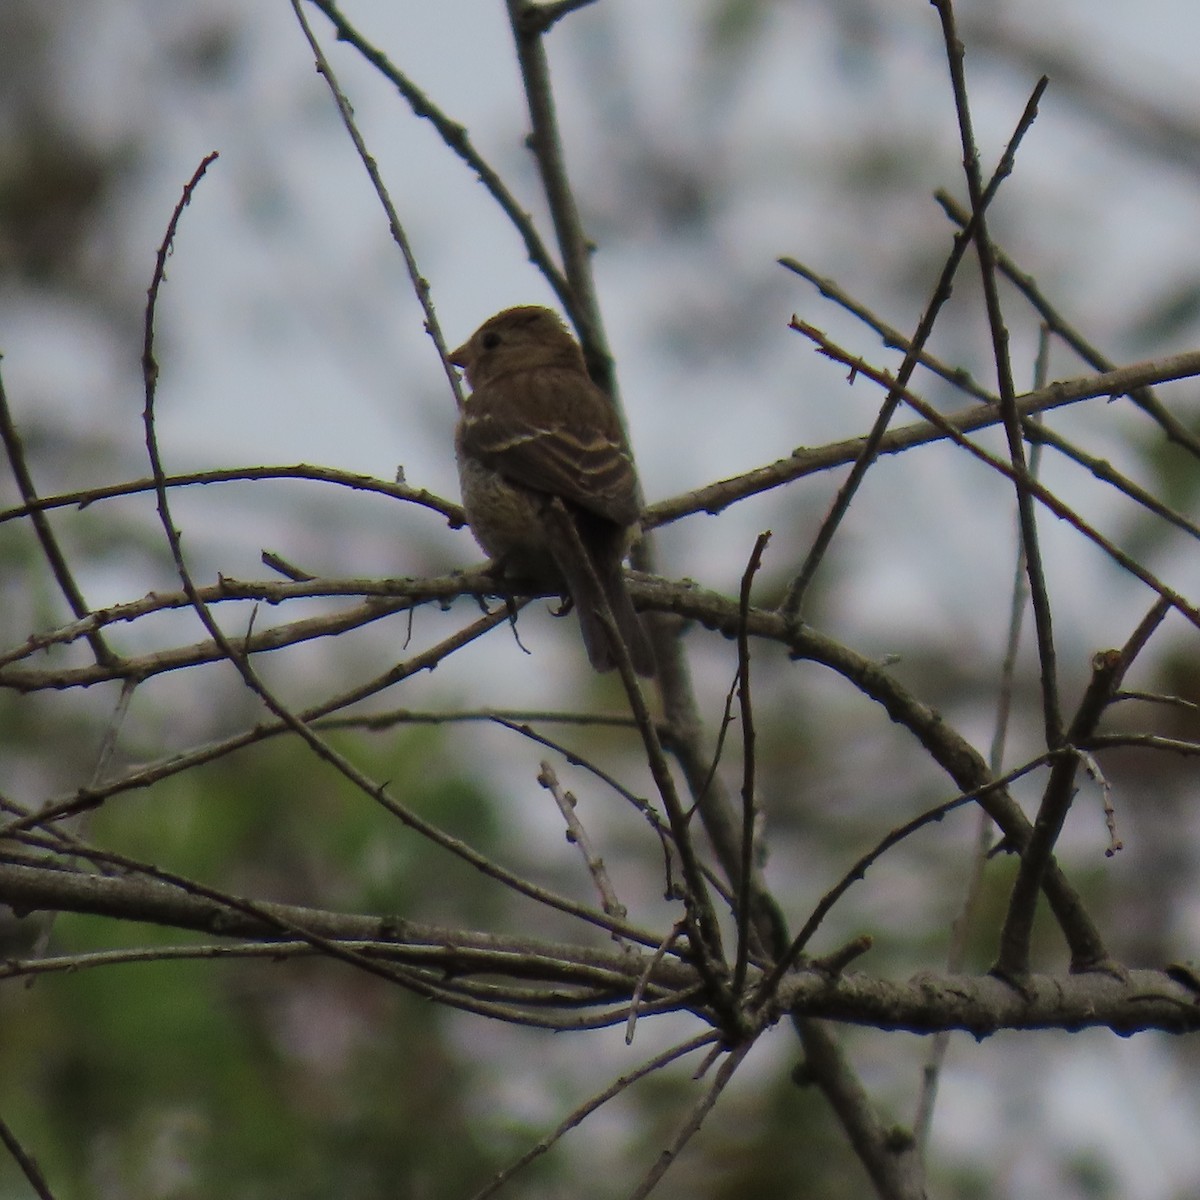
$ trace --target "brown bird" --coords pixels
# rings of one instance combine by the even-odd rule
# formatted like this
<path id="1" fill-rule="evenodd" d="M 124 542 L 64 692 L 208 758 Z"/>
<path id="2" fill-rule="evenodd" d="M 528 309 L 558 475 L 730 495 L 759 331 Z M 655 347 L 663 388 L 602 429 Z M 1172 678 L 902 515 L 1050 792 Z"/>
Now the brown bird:
<path id="1" fill-rule="evenodd" d="M 488 319 L 466 343 L 449 354 L 450 361 L 464 369 L 470 388 L 456 431 L 456 450 L 464 508 L 476 540 L 505 573 L 566 587 L 577 611 L 589 660 L 597 671 L 613 670 L 617 662 L 609 633 L 599 615 L 604 597 L 637 673 L 652 676 L 655 663 L 649 643 L 626 587 L 621 566 L 639 517 L 636 473 L 613 403 L 588 377 L 581 349 L 555 313 L 541 306 L 509 308 Z"/>

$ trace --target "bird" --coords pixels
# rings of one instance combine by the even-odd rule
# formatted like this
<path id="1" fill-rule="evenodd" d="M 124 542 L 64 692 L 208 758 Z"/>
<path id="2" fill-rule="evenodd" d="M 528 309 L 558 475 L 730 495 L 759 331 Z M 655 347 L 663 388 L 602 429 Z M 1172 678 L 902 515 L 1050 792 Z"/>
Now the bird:
<path id="1" fill-rule="evenodd" d="M 613 401 L 589 378 L 581 347 L 552 309 L 533 305 L 508 308 L 487 319 L 464 344 L 448 354 L 449 361 L 464 370 L 469 388 L 455 432 L 455 446 L 465 517 L 475 537 L 500 573 L 565 588 L 578 615 L 584 646 L 593 668 L 603 673 L 618 665 L 610 634 L 600 615 L 606 601 L 636 673 L 648 678 L 656 669 L 650 643 L 626 587 L 622 564 L 639 524 L 639 489 L 633 460 Z"/>

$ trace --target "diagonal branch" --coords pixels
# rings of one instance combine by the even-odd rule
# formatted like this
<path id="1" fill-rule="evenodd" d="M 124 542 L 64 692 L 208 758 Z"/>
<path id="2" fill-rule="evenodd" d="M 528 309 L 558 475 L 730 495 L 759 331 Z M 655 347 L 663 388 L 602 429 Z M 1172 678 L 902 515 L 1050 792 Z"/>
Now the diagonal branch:
<path id="1" fill-rule="evenodd" d="M 996 264 L 1004 275 L 1026 298 L 1047 326 L 1079 355 L 1081 359 L 1098 371 L 1109 371 L 1116 365 L 1089 341 L 1068 321 L 1042 292 L 1033 276 L 1026 272 L 998 247 L 993 246 Z M 1168 439 L 1200 459 L 1200 439 L 1154 396 L 1147 385 L 1132 388 L 1123 393 L 1161 427 Z M 952 220 L 962 226 L 970 216 L 945 192 L 937 191 L 934 197 Z"/>
<path id="2" fill-rule="evenodd" d="M 1027 410 L 1023 399 L 1021 407 L 1022 426 L 1026 440 L 1051 446 L 1087 470 L 1096 478 L 1119 490 L 1136 503 L 1193 536 L 1200 537 L 1200 526 L 1112 467 L 1111 463 L 1087 453 L 1037 420 Z M 778 260 L 781 265 L 813 283 L 820 293 L 856 317 L 879 336 L 886 347 L 908 352 L 912 344 L 904 333 L 883 321 L 866 306 L 849 295 L 836 281 L 821 276 L 795 259 L 785 257 Z M 919 356 L 920 365 L 954 387 L 989 405 L 997 405 L 998 398 L 979 385 L 964 368 L 951 367 L 924 350 Z M 1039 377 L 1035 384 L 1036 391 L 1044 388 L 1046 379 Z M 998 263 L 1004 271 L 1002 253 L 995 248 Z M 1145 389 L 1136 389 L 1132 395 L 1143 396 Z M 1163 406 L 1151 397 L 1151 403 L 1161 410 Z M 1175 426 L 1181 424 L 1168 413 L 1168 417 Z M 1050 333 L 1048 324 L 1042 328 Z"/>
<path id="3" fill-rule="evenodd" d="M 578 1127 L 585 1118 L 641 1079 L 655 1073 L 672 1062 L 714 1042 L 718 1036 L 714 1033 L 705 1033 L 676 1045 L 654 1057 L 633 1071 L 621 1076 L 610 1085 L 571 1112 L 558 1126 L 518 1159 L 500 1172 L 482 1189 L 473 1196 L 470 1200 L 484 1200 L 493 1195 L 519 1171 L 545 1153 L 572 1129 Z"/>
<path id="4" fill-rule="evenodd" d="M 1200 610 L 1088 523 L 1026 470 L 1023 477 L 1023 490 L 1100 548 L 1114 561 L 1155 591 L 1195 625 L 1200 626 Z M 902 397 L 911 407 L 940 429 L 955 443 L 1005 477 L 1016 482 L 1019 473 L 1016 467 L 984 450 L 969 439 L 952 423 L 924 400 L 905 390 Z M 892 390 L 897 385 L 890 373 L 870 366 L 862 360 L 849 355 L 831 342 L 818 330 L 808 324 L 793 321 L 793 326 L 817 343 L 822 353 L 847 363 L 855 374 L 862 374 Z"/>
<path id="5" fill-rule="evenodd" d="M 524 0 L 505 0 L 531 123 L 529 144 L 536 162 L 564 265 L 567 289 L 561 298 L 579 333 L 590 373 L 599 386 L 616 400 L 617 392 L 613 361 L 605 338 L 591 265 L 592 242 L 586 235 L 570 183 L 557 117 L 542 29 L 527 16 L 538 8 Z"/>
<path id="6" fill-rule="evenodd" d="M 780 610 L 791 620 L 799 619 L 807 590 L 867 471 L 880 453 L 882 441 L 900 400 L 900 389 L 907 386 L 942 309 L 950 297 L 953 279 L 975 233 L 975 220 L 981 219 L 984 207 L 993 199 L 1000 185 L 1011 171 L 1017 148 L 1036 117 L 1038 101 L 1047 82 L 1043 79 L 1036 87 L 975 214 L 975 219 L 957 235 L 897 374 L 897 391 L 887 396 L 846 480 L 840 489 L 798 573 L 790 585 Z"/>
<path id="7" fill-rule="evenodd" d="M 750 928 L 757 806 L 756 785 L 757 752 L 751 688 L 749 635 L 747 626 L 753 580 L 761 566 L 763 555 L 771 535 L 769 531 L 758 535 L 742 578 L 739 601 L 738 660 L 737 689 L 742 730 L 742 757 L 743 761 L 741 855 L 739 875 L 737 879 L 737 949 L 733 982 L 733 995 L 740 996 L 743 992 L 750 952 Z"/>
<path id="8" fill-rule="evenodd" d="M 32 523 L 38 540 L 55 579 L 75 617 L 81 619 L 87 617 L 91 611 L 76 582 L 47 517 L 37 505 L 37 492 L 25 458 L 23 445 L 12 418 L 2 380 L 0 380 L 0 439 L 3 443 L 27 512 Z M 93 630 L 86 636 L 98 664 L 102 666 L 111 666 L 117 662 L 117 658 L 108 646 L 99 631 Z"/>
<path id="9" fill-rule="evenodd" d="M 727 1057 L 718 1070 L 712 1084 L 695 1105 L 669 1147 L 662 1152 L 657 1160 L 629 1196 L 629 1200 L 644 1200 L 654 1189 L 689 1141 L 693 1138 L 754 1043 L 747 1041 L 729 1052 Z"/>
<path id="10" fill-rule="evenodd" d="M 999 387 L 1000 405 L 1013 474 L 1023 552 L 1039 656 L 1045 743 L 1050 750 L 1062 744 L 1062 719 L 1051 607 L 1037 532 L 1035 507 L 1025 455 L 1007 332 L 1000 304 L 994 253 L 988 232 L 985 208 L 990 190 L 984 191 L 964 72 L 964 49 L 957 32 L 952 0 L 933 0 L 941 21 L 957 115 L 977 253 Z M 1043 76 L 1034 95 L 1045 89 L 1048 79 Z"/>
<path id="11" fill-rule="evenodd" d="M 448 350 L 432 303 L 429 284 L 422 274 L 417 263 L 414 250 L 380 174 L 377 163 L 368 150 L 355 121 L 352 107 L 333 74 L 332 69 L 304 15 L 300 0 L 292 0 L 292 9 L 315 58 L 318 72 L 326 81 L 345 127 L 387 217 L 392 236 L 400 250 L 416 297 L 425 316 L 425 327 L 437 350 L 458 409 L 463 407 L 462 385 L 458 372 L 448 360 Z"/>
<path id="12" fill-rule="evenodd" d="M 1022 853 L 1019 870 L 1012 891 L 1001 937 L 999 957 L 993 970 L 997 975 L 1019 985 L 1029 972 L 1029 953 L 1037 898 L 1050 858 L 1075 795 L 1075 780 L 1081 760 L 1077 748 L 1091 737 L 1131 665 L 1170 609 L 1162 598 L 1147 613 L 1121 650 L 1102 651 L 1093 658 L 1093 675 L 1065 737 L 1068 753 L 1056 759 L 1028 842 Z"/>
<path id="13" fill-rule="evenodd" d="M 813 449 L 801 447 L 778 461 L 649 506 L 642 515 L 647 528 L 654 528 L 700 512 L 717 515 L 731 504 L 801 478 L 855 462 L 865 449 L 866 439 L 859 437 Z M 1057 382 L 1017 397 L 1017 408 L 1023 416 L 1091 399 L 1111 399 L 1147 385 L 1200 376 L 1200 350 L 1136 363 L 1104 373 Z M 889 431 L 880 442 L 877 454 L 900 454 L 914 447 L 933 443 L 952 435 L 951 431 L 970 432 L 1000 424 L 1000 410 L 990 406 L 975 405 L 941 417 L 936 425 L 925 420 Z M 806 327 L 793 318 L 795 328 Z"/>
<path id="14" fill-rule="evenodd" d="M 20 1142 L 7 1124 L 0 1118 L 0 1139 L 39 1198 L 39 1200 L 55 1200 L 54 1194 L 50 1189 L 35 1159 L 25 1151 Z"/>
<path id="15" fill-rule="evenodd" d="M 417 117 L 428 120 L 448 147 L 472 170 L 514 227 L 524 243 L 530 261 L 536 266 L 565 307 L 570 308 L 571 294 L 566 280 L 535 228 L 531 219 L 497 173 L 475 148 L 465 127 L 449 117 L 394 64 L 350 23 L 333 0 L 310 0 L 334 25 L 339 40 L 352 46 L 395 87 Z"/>

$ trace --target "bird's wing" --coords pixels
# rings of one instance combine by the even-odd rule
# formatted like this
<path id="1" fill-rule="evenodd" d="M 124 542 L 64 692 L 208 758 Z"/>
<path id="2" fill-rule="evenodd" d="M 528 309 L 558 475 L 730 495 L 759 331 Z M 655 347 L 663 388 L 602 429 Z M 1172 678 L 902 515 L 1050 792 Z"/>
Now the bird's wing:
<path id="1" fill-rule="evenodd" d="M 463 450 L 487 463 L 504 476 L 533 489 L 568 500 L 593 513 L 623 526 L 635 524 L 638 514 L 635 470 L 610 401 L 586 376 L 574 371 L 543 368 L 504 376 L 476 390 L 466 404 L 460 437 Z"/>

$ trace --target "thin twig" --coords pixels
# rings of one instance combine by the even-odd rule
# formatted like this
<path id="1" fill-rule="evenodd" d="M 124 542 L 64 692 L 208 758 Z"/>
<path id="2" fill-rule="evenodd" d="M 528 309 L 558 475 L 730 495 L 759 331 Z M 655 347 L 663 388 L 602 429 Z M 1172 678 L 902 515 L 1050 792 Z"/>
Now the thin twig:
<path id="1" fill-rule="evenodd" d="M 1080 759 L 1088 775 L 1101 791 L 1103 811 L 1107 831 L 1109 835 L 1109 845 L 1105 851 L 1106 857 L 1112 857 L 1123 849 L 1124 845 L 1117 832 L 1115 811 L 1112 801 L 1112 786 L 1093 756 L 1085 750 L 1078 750 Z"/>
<path id="2" fill-rule="evenodd" d="M 859 437 L 813 449 L 800 447 L 784 458 L 737 476 L 716 482 L 649 506 L 642 515 L 645 528 L 655 528 L 697 513 L 717 515 L 730 505 L 799 479 L 856 462 L 865 449 L 867 438 Z M 1016 398 L 1019 410 L 1023 416 L 1094 398 L 1110 399 L 1153 384 L 1200 376 L 1200 350 L 1137 363 L 1095 375 L 1052 383 L 1045 389 Z M 888 432 L 879 443 L 877 455 L 896 454 L 952 436 L 950 429 L 964 434 L 1001 423 L 999 409 L 974 405 L 950 414 L 939 414 L 939 422 L 920 421 Z M 805 324 L 794 317 L 792 327 L 800 330 Z M 852 355 L 846 361 L 858 361 Z"/>
<path id="3" fill-rule="evenodd" d="M 1186 515 L 1163 502 L 1160 498 L 1119 472 L 1105 459 L 1089 454 L 1034 418 L 1023 418 L 1023 426 L 1026 439 L 1036 447 L 1043 445 L 1049 446 L 1085 469 L 1098 480 L 1111 486 L 1144 509 L 1194 538 L 1200 538 L 1200 526 Z"/>
<path id="4" fill-rule="evenodd" d="M 737 643 L 738 669 L 737 687 L 742 734 L 743 777 L 742 782 L 742 830 L 741 869 L 737 881 L 737 946 L 732 988 L 735 995 L 740 996 L 744 989 L 750 953 L 750 910 L 757 806 L 756 793 L 756 772 L 757 756 L 750 676 L 750 642 L 748 628 L 752 585 L 771 535 L 770 531 L 765 531 L 757 537 L 741 581 L 739 604 L 740 619 Z"/>
<path id="5" fill-rule="evenodd" d="M 567 841 L 578 847 L 585 865 L 595 884 L 604 912 L 618 921 L 624 921 L 628 914 L 627 908 L 619 901 L 602 857 L 594 851 L 591 840 L 577 814 L 577 800 L 572 793 L 563 789 L 551 765 L 544 759 L 540 765 L 537 782 L 552 795 L 567 826 Z M 620 935 L 614 931 L 613 939 L 622 942 Z"/>
<path id="6" fill-rule="evenodd" d="M 753 1045 L 753 1041 L 748 1041 L 730 1051 L 706 1092 L 693 1107 L 686 1120 L 669 1147 L 662 1152 L 657 1160 L 629 1196 L 629 1200 L 642 1200 L 651 1193 L 688 1143 L 699 1130 L 703 1122 L 718 1100 L 720 1095 Z"/>
<path id="7" fill-rule="evenodd" d="M 43 510 L 37 507 L 37 492 L 25 458 L 23 444 L 12 418 L 3 382 L 0 377 L 0 436 L 24 503 L 24 515 L 28 515 L 50 569 L 74 616 L 78 619 L 86 618 L 91 610 L 74 578 L 63 551 Z M 110 666 L 118 660 L 98 631 L 93 630 L 86 636 L 99 666 Z"/>
<path id="8" fill-rule="evenodd" d="M 625 1034 L 625 1043 L 630 1046 L 634 1039 L 637 1020 L 642 1008 L 643 998 L 646 988 L 652 979 L 655 968 L 684 932 L 687 926 L 686 920 L 681 919 L 676 921 L 648 961 L 631 994 Z"/>
<path id="9" fill-rule="evenodd" d="M 991 792 L 1005 788 L 1012 782 L 1055 759 L 1055 752 L 1047 752 L 1008 773 L 928 809 L 890 832 L 857 860 L 821 898 L 786 952 L 760 984 L 754 998 L 754 1008 L 760 1009 L 770 1003 L 782 980 L 800 960 L 807 946 L 830 911 L 853 884 L 864 878 L 866 871 L 890 849 L 925 827 L 942 821 L 945 816 L 969 803 L 985 801 Z"/>
<path id="10" fill-rule="evenodd" d="M 1126 700 L 1136 700 L 1178 708 L 1190 713 L 1200 712 L 1200 703 L 1175 695 L 1168 695 L 1128 689 L 1123 689 L 1114 694 L 1112 699 L 1114 703 Z"/>
<path id="11" fill-rule="evenodd" d="M 7 1123 L 0 1119 L 0 1139 L 15 1161 L 28 1182 L 41 1200 L 56 1200 L 53 1194 L 33 1157 L 27 1153 Z"/>
<path id="12" fill-rule="evenodd" d="M 812 283 L 823 297 L 829 299 L 855 317 L 879 336 L 885 347 L 916 355 L 917 363 L 955 388 L 984 403 L 995 404 L 998 398 L 973 379 L 965 368 L 949 366 L 925 349 L 917 350 L 909 337 L 897 328 L 885 322 L 867 306 L 853 297 L 834 279 L 821 275 L 805 264 L 788 255 L 775 260 L 780 265 Z"/>
<path id="13" fill-rule="evenodd" d="M 394 64 L 350 23 L 333 0 L 310 0 L 333 23 L 339 40 L 352 46 L 394 86 L 417 117 L 428 120 L 449 149 L 473 171 L 522 239 L 530 261 L 542 274 L 565 308 L 570 308 L 570 292 L 565 278 L 536 229 L 529 213 L 525 211 L 497 173 L 472 144 L 467 129 L 446 114 Z"/>
<path id="14" fill-rule="evenodd" d="M 1023 489 L 1100 548 L 1116 562 L 1164 598 L 1194 625 L 1200 628 L 1200 610 L 1108 539 L 1024 470 Z M 1011 463 L 989 453 L 967 438 L 956 424 L 944 417 L 925 401 L 906 389 L 900 393 L 905 402 L 955 443 L 1000 474 L 1015 482 L 1017 471 Z M 820 329 L 793 318 L 792 327 L 811 339 L 826 356 L 845 362 L 856 376 L 863 375 L 889 390 L 896 388 L 896 381 L 889 372 L 874 367 L 831 342 Z"/>
<path id="15" fill-rule="evenodd" d="M 487 1186 L 473 1195 L 472 1200 L 487 1200 L 503 1187 L 516 1173 L 545 1153 L 568 1132 L 582 1123 L 586 1117 L 639 1080 L 662 1069 L 672 1062 L 716 1041 L 718 1035 L 710 1032 L 698 1036 L 679 1044 L 656 1056 L 633 1071 L 616 1079 L 611 1085 L 574 1110 L 553 1130 L 522 1156 L 492 1179 Z"/>
<path id="16" fill-rule="evenodd" d="M 662 842 L 665 854 L 669 855 L 674 844 L 674 837 L 668 821 L 643 797 L 634 793 L 603 768 L 557 741 L 534 730 L 527 723 L 507 717 L 500 712 L 474 715 L 450 716 L 446 719 L 487 719 L 563 756 L 566 761 L 587 771 L 611 789 L 639 812 Z M 606 724 L 626 726 L 636 730 L 637 724 L 633 718 L 603 718 L 592 721 L 583 714 L 538 714 L 536 718 L 552 721 L 566 720 L 581 724 Z M 315 722 L 317 728 L 352 726 L 368 728 L 392 723 L 385 713 L 382 719 L 372 717 L 336 719 L 330 722 Z M 700 869 L 709 885 L 733 910 L 734 902 L 729 888 L 712 868 L 700 861 Z M 665 733 L 660 728 L 658 736 L 665 746 Z"/>
<path id="17" fill-rule="evenodd" d="M 384 183 L 375 160 L 368 150 L 356 123 L 351 105 L 341 88 L 303 12 L 301 0 L 292 0 L 292 9 L 315 58 L 318 73 L 325 79 L 345 127 L 386 215 L 392 236 L 401 252 L 414 293 L 424 314 L 426 330 L 434 343 L 457 406 L 461 410 L 464 404 L 459 373 L 447 358 L 448 350 L 432 302 L 429 284 L 420 271 L 413 248 Z"/>
<path id="18" fill-rule="evenodd" d="M 306 464 L 279 466 L 252 466 L 185 473 L 167 476 L 165 482 L 168 488 L 252 480 L 292 479 L 331 483 L 356 490 L 373 492 L 428 508 L 445 516 L 451 528 L 459 528 L 466 522 L 461 506 L 424 490 L 355 473 Z M 100 486 L 51 496 L 34 498 L 21 505 L 0 511 L 0 524 L 59 507 L 85 508 L 98 501 L 155 491 L 155 481 L 149 477 L 113 485 Z"/>
<path id="19" fill-rule="evenodd" d="M 983 210 L 995 195 L 1002 181 L 1010 172 L 1017 148 L 1036 117 L 1038 102 L 1047 81 L 1043 79 L 1035 88 L 1019 123 L 983 196 L 971 224 L 955 236 L 953 245 L 896 375 L 896 389 L 887 396 L 847 478 L 840 489 L 799 571 L 788 588 L 781 610 L 790 620 L 799 619 L 807 590 L 867 471 L 880 453 L 882 441 L 901 398 L 900 391 L 907 386 L 942 308 L 950 297 L 952 282 L 975 230 L 974 220 L 982 217 Z"/>
<path id="20" fill-rule="evenodd" d="M 995 258 L 984 211 L 987 201 L 973 129 L 964 70 L 964 48 L 958 36 L 952 0 L 933 0 L 941 21 L 958 122 L 963 161 L 975 230 L 975 242 L 999 388 L 1000 404 L 1012 469 L 1030 598 L 1038 649 L 1046 747 L 1053 749 L 1062 744 L 1063 728 L 1051 607 L 1037 532 L 1034 500 L 1030 489 L 1007 331 L 1000 304 Z M 1035 99 L 1049 82 L 1043 75 L 1035 92 Z"/>
<path id="21" fill-rule="evenodd" d="M 1026 272 L 998 247 L 994 247 L 996 263 L 1005 276 L 1026 298 L 1044 322 L 1088 364 L 1098 371 L 1113 371 L 1115 364 L 1084 337 L 1063 315 L 1041 291 L 1032 275 Z M 1120 391 L 1162 428 L 1168 439 L 1187 450 L 1195 457 L 1200 457 L 1200 439 L 1166 408 L 1154 395 L 1150 388 L 1151 382 Z M 970 216 L 948 193 L 937 191 L 934 197 L 950 218 L 961 226 Z"/>
<path id="22" fill-rule="evenodd" d="M 1167 614 L 1168 606 L 1164 598 L 1154 604 L 1120 650 L 1102 651 L 1093 657 L 1093 675 L 1065 737 L 1071 753 L 1058 759 L 1052 769 L 1027 846 L 1023 847 L 1017 877 L 1014 882 L 1000 940 L 1000 952 L 992 972 L 1019 986 L 1029 972 L 1029 957 L 1034 914 L 1043 878 L 1075 794 L 1074 780 L 1080 759 L 1074 748 L 1090 738 L 1125 675 Z M 1109 964 L 1108 955 L 1096 947 L 1089 960 L 1073 960 L 1075 970 L 1107 968 Z"/>

